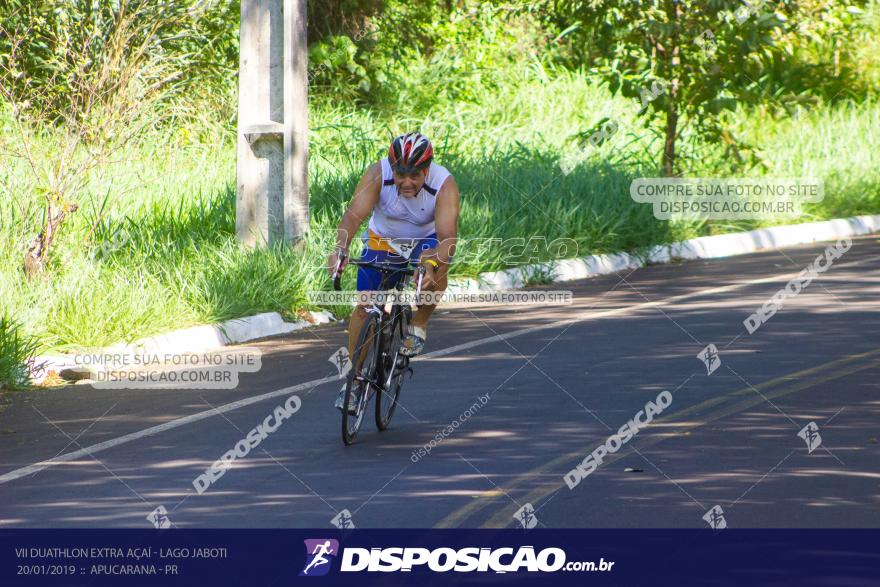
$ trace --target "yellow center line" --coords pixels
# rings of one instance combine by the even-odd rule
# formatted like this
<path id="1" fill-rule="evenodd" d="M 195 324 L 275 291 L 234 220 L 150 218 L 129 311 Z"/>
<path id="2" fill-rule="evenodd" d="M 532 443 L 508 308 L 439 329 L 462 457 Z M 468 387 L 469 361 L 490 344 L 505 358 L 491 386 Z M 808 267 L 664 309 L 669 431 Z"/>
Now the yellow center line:
<path id="1" fill-rule="evenodd" d="M 671 438 L 681 437 L 684 433 L 762 403 L 769 399 L 780 397 L 808 389 L 820 384 L 840 378 L 877 365 L 873 359 L 880 355 L 880 348 L 867 352 L 847 356 L 806 369 L 781 376 L 752 386 L 748 386 L 702 402 L 674 413 L 669 417 L 673 425 L 684 417 L 701 413 L 727 401 L 782 385 L 781 389 L 746 399 L 711 412 L 697 421 L 678 422 L 678 428 L 672 432 L 664 432 L 640 441 L 636 447 L 640 449 L 651 447 Z M 520 501 L 534 503 L 564 486 L 561 473 L 552 470 L 564 465 L 573 467 L 580 462 L 590 449 L 586 448 L 570 452 L 519 475 L 509 483 L 499 487 L 504 493 L 508 493 L 543 475 L 554 475 L 558 480 L 543 483 Z M 483 496 L 454 511 L 439 521 L 434 528 L 458 527 L 474 514 L 490 507 L 496 500 L 495 496 Z M 520 506 L 506 505 L 482 526 L 494 528 L 506 526 L 509 516 Z M 840 367 L 844 367 L 822 377 L 805 380 L 801 378 Z M 602 463 L 606 464 L 622 458 L 623 454 L 618 454 Z M 607 436 L 593 440 L 596 444 L 603 442 Z M 866 363 L 854 366 L 850 364 L 866 359 Z M 794 385 L 783 385 L 794 380 Z"/>

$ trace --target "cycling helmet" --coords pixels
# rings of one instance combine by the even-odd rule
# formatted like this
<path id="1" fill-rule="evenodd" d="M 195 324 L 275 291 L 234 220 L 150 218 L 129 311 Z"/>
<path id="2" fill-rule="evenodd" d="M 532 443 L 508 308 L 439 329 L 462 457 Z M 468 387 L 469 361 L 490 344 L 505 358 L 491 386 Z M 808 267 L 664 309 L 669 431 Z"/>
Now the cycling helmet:
<path id="1" fill-rule="evenodd" d="M 409 173 L 427 168 L 433 160 L 433 147 L 428 138 L 417 132 L 412 132 L 398 137 L 393 140 L 389 149 L 388 159 L 393 169 L 402 173 Z"/>

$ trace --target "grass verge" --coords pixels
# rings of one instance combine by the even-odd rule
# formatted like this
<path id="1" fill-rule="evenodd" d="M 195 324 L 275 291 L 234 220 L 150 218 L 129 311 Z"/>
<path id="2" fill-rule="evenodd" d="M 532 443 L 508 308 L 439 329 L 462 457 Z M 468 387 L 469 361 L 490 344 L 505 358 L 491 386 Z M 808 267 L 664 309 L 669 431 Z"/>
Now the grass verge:
<path id="1" fill-rule="evenodd" d="M 611 98 L 585 74 L 547 70 L 533 63 L 510 74 L 494 94 L 477 103 L 437 104 L 424 111 L 387 113 L 315 103 L 311 110 L 310 165 L 312 232 L 302 251 L 281 246 L 249 252 L 237 246 L 234 235 L 235 180 L 234 137 L 221 133 L 191 133 L 182 128 L 158 131 L 143 145 L 119 156 L 127 163 L 96 179 L 78 212 L 64 230 L 47 276 L 27 281 L 20 270 L 22 251 L 40 221 L 25 168 L 13 163 L 0 170 L 0 186 L 8 194 L 0 199 L 0 301 L 21 326 L 14 329 L 44 351 L 107 345 L 172 329 L 273 310 L 291 318 L 306 305 L 306 291 L 330 287 L 322 266 L 333 239 L 336 224 L 364 167 L 382 156 L 390 136 L 406 129 L 419 128 L 434 140 L 439 161 L 454 172 L 464 197 L 459 235 L 464 239 L 565 238 L 576 244 L 560 257 L 630 251 L 697 236 L 750 229 L 762 222 L 665 222 L 654 219 L 650 206 L 632 202 L 628 189 L 634 177 L 657 175 L 654 159 L 659 140 L 636 121 L 637 103 Z M 798 222 L 880 212 L 880 104 L 870 101 L 815 109 L 792 121 L 763 111 L 739 112 L 739 128 L 759 149 L 768 167 L 750 175 L 820 177 L 825 181 L 825 201 L 809 208 Z M 535 251 L 515 251 L 503 246 L 482 246 L 459 258 L 452 275 L 467 276 L 505 268 Z M 578 147 L 568 138 L 608 116 L 619 121 L 621 130 L 613 140 L 597 147 Z M 718 156 L 695 157 L 695 174 L 717 175 Z M 711 153 L 711 147 L 697 144 L 694 153 Z M 559 165 L 575 159 L 568 174 Z M 353 271 L 345 285 L 353 288 Z"/>

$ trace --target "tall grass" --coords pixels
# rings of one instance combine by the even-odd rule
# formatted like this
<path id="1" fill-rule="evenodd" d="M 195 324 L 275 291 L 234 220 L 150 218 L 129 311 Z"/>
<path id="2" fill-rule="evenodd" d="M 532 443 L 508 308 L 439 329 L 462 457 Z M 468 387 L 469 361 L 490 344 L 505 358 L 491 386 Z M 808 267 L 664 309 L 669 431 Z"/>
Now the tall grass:
<path id="1" fill-rule="evenodd" d="M 763 146 L 764 153 L 770 164 L 768 175 L 796 177 L 816 177 L 825 180 L 825 197 L 821 203 L 807 206 L 804 217 L 817 219 L 849 215 L 877 213 L 880 207 L 880 100 L 872 99 L 859 104 L 846 101 L 833 108 L 816 109 L 806 112 L 795 121 L 778 119 L 764 112 L 754 112 L 748 120 L 752 141 Z"/>
<path id="2" fill-rule="evenodd" d="M 23 332 L 20 324 L 5 314 L 0 314 L 0 390 L 7 389 L 17 389 L 27 387 L 29 380 L 26 365 L 33 360 L 39 345 L 35 337 Z"/>
<path id="3" fill-rule="evenodd" d="M 632 202 L 627 188 L 634 177 L 656 175 L 657 139 L 636 120 L 637 103 L 611 98 L 584 73 L 550 70 L 529 62 L 495 83 L 499 86 L 479 102 L 416 105 L 391 112 L 345 107 L 316 99 L 310 112 L 310 166 L 311 234 L 302 251 L 283 246 L 250 251 L 237 246 L 234 233 L 235 137 L 219 129 L 166 128 L 124 155 L 129 164 L 89 185 L 91 196 L 64 229 L 49 277 L 25 281 L 20 266 L 25 239 L 32 235 L 38 222 L 27 203 L 32 196 L 20 168 L 12 161 L 0 173 L 0 276 L 0 306 L 23 325 L 24 332 L 38 338 L 41 350 L 106 345 L 180 327 L 275 309 L 290 318 L 306 306 L 306 291 L 330 286 L 322 266 L 339 218 L 363 169 L 382 155 L 392 134 L 418 127 L 435 141 L 438 161 L 454 172 L 462 193 L 461 238 L 541 237 L 574 239 L 580 255 L 638 249 L 703 234 L 748 228 L 758 223 L 661 222 L 653 218 L 650 206 Z M 825 180 L 826 201 L 809 209 L 807 219 L 880 212 L 880 105 L 874 101 L 814 110 L 793 121 L 759 111 L 740 113 L 739 125 L 768 161 L 768 168 L 751 174 L 817 176 Z M 464 256 L 452 274 L 465 277 L 504 267 L 516 260 L 505 247 L 488 247 Z M 621 130 L 606 145 L 580 147 L 570 138 L 606 117 L 617 119 Z M 710 146 L 698 145 L 708 174 L 717 156 Z M 560 161 L 576 159 L 570 174 L 561 173 Z"/>

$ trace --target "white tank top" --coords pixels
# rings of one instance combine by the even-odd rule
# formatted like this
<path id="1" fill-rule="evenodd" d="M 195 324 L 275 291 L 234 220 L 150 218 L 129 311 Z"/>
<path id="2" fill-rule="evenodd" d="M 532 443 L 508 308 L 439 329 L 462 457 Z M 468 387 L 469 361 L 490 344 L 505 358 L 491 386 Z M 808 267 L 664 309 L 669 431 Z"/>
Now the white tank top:
<path id="1" fill-rule="evenodd" d="M 390 238 L 425 238 L 435 232 L 434 220 L 436 196 L 445 181 L 450 174 L 446 168 L 432 162 L 422 188 L 415 198 L 401 197 L 393 180 L 393 173 L 387 157 L 380 161 L 383 181 L 378 202 L 375 207 L 369 223 L 369 229 L 380 236 Z"/>

